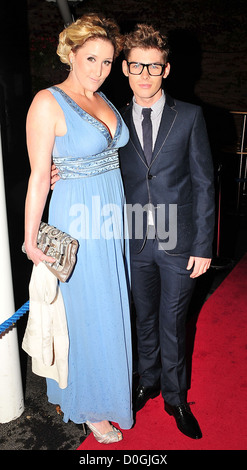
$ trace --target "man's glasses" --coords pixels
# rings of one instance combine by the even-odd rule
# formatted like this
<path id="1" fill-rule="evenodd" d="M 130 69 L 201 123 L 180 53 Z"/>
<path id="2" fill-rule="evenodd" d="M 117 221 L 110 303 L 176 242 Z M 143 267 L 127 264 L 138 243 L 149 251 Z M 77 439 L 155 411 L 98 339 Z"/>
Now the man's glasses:
<path id="1" fill-rule="evenodd" d="M 147 68 L 149 75 L 154 76 L 161 76 L 166 68 L 167 64 L 161 64 L 157 63 L 145 64 L 137 62 L 127 62 L 129 73 L 135 75 L 140 75 L 143 71 L 145 66 Z"/>

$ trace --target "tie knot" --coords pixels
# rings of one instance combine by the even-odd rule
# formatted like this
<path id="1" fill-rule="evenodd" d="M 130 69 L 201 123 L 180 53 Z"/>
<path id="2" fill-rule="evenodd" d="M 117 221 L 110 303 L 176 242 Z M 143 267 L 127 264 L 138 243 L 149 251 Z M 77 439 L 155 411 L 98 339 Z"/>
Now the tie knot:
<path id="1" fill-rule="evenodd" d="M 150 118 L 150 117 L 152 110 L 151 108 L 143 108 L 142 110 L 142 114 L 145 120 L 145 118 Z"/>

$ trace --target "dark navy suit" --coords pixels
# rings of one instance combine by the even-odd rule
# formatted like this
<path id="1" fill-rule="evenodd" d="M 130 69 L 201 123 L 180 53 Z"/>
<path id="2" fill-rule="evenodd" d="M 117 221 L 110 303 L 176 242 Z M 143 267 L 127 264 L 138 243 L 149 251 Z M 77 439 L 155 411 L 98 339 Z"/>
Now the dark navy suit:
<path id="1" fill-rule="evenodd" d="M 155 209 L 156 236 L 152 239 L 147 238 L 147 217 L 143 217 L 143 234 L 136 240 L 136 221 L 134 216 L 131 224 L 132 230 L 130 243 L 131 251 L 132 290 L 136 311 L 140 384 L 146 386 L 154 386 L 160 379 L 162 394 L 165 400 L 173 406 L 185 401 L 187 389 L 185 363 L 185 325 L 188 306 L 194 288 L 195 280 L 189 277 L 191 272 L 185 269 L 190 255 L 198 257 L 211 258 L 214 229 L 214 171 L 204 118 L 200 107 L 173 99 L 167 95 L 150 167 L 147 163 L 135 129 L 132 117 L 132 103 L 123 111 L 123 117 L 130 131 L 130 139 L 127 145 L 120 150 L 120 161 L 126 196 L 127 204 L 132 205 L 139 204 L 144 206 L 150 202 Z M 161 205 L 165 205 L 167 218 L 169 205 L 177 205 L 177 239 L 176 246 L 169 247 L 164 237 L 161 239 L 157 227 L 156 213 Z"/>

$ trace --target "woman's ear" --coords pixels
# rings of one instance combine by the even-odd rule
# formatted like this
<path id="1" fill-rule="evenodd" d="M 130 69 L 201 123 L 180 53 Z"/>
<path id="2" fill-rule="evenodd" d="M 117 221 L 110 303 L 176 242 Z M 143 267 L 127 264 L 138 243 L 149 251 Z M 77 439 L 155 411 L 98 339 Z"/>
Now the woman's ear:
<path id="1" fill-rule="evenodd" d="M 69 59 L 70 64 L 72 65 L 73 64 L 74 56 L 74 52 L 71 50 L 68 57 Z"/>

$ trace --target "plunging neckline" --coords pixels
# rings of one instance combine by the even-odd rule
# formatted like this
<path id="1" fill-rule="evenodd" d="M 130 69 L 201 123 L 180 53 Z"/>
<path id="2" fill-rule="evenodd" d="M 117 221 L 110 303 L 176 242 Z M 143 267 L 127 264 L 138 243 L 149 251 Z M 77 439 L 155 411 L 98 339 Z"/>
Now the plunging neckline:
<path id="1" fill-rule="evenodd" d="M 85 115 L 83 116 L 88 116 L 88 121 L 92 120 L 96 122 L 97 124 L 101 125 L 104 130 L 105 131 L 106 131 L 112 143 L 115 140 L 118 133 L 119 125 L 121 123 L 121 119 L 119 119 L 119 113 L 117 110 L 102 92 L 97 92 L 97 93 L 106 103 L 111 108 L 115 115 L 117 119 L 117 123 L 115 131 L 113 136 L 108 126 L 102 121 L 98 119 L 86 111 L 86 110 L 79 106 L 77 102 L 72 98 L 63 90 L 59 87 L 55 85 L 52 88 L 58 91 L 64 98 L 69 105 L 77 109 L 79 116 L 81 113 Z"/>

